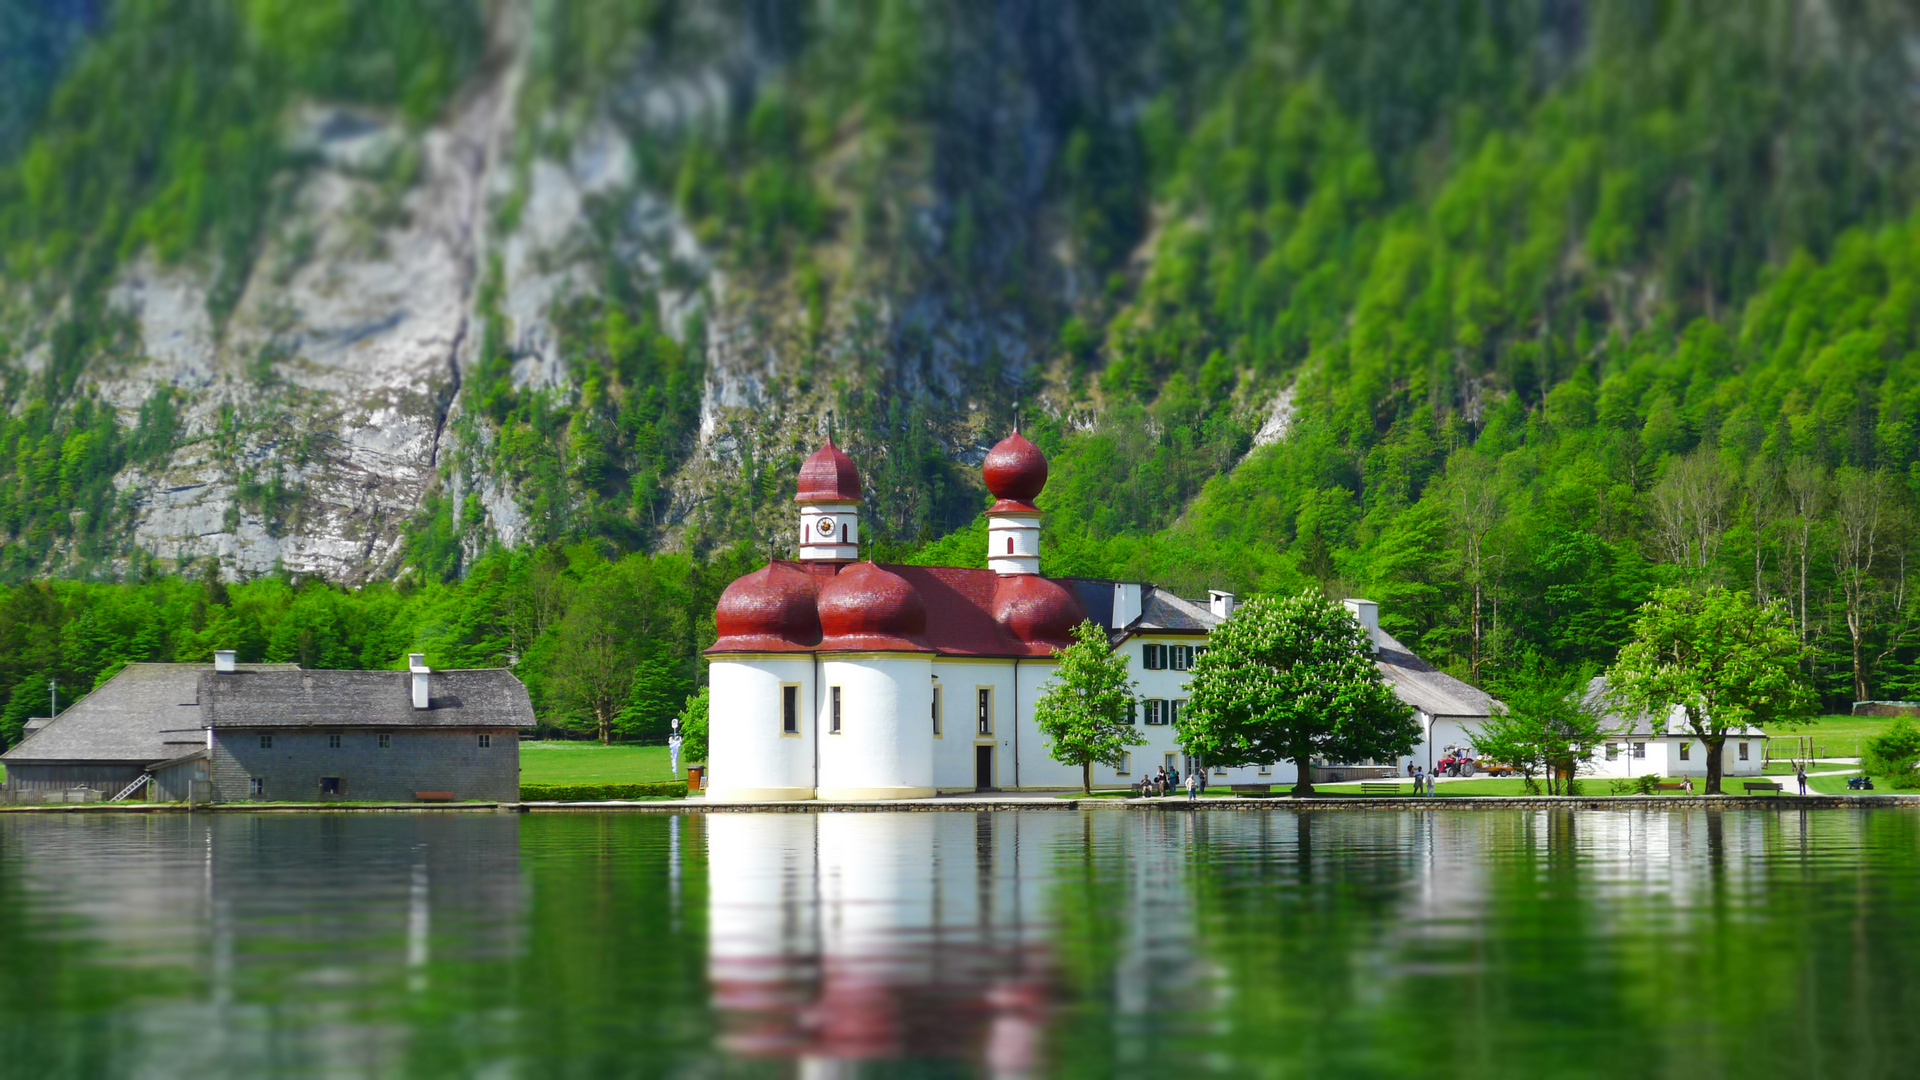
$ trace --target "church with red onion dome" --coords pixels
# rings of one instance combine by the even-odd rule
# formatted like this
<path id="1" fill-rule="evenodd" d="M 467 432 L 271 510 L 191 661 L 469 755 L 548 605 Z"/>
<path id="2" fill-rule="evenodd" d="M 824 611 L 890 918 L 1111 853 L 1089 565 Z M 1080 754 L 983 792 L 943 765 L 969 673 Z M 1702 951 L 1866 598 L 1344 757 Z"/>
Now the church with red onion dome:
<path id="1" fill-rule="evenodd" d="M 717 640 L 707 651 L 710 685 L 708 799 L 741 802 L 896 799 L 965 791 L 1079 787 L 1080 769 L 1053 761 L 1033 719 L 1034 705 L 1054 674 L 1056 650 L 1072 643 L 1074 629 L 1088 618 L 1107 630 L 1113 648 L 1127 648 L 1143 698 L 1137 720 L 1149 742 L 1105 782 L 1117 786 L 1162 766 L 1186 769 L 1172 736 L 1193 655 L 1233 606 L 1232 594 L 1217 591 L 1206 601 L 1187 601 L 1149 583 L 1042 576 L 1040 572 L 1042 513 L 1036 504 L 1048 481 L 1048 461 L 1039 448 L 1016 431 L 992 448 L 983 461 L 982 479 L 995 500 L 988 509 L 986 569 L 877 564 L 859 558 L 859 512 L 864 495 L 858 466 L 830 440 L 804 461 L 797 478 L 798 559 L 775 561 L 730 583 L 715 609 Z"/>

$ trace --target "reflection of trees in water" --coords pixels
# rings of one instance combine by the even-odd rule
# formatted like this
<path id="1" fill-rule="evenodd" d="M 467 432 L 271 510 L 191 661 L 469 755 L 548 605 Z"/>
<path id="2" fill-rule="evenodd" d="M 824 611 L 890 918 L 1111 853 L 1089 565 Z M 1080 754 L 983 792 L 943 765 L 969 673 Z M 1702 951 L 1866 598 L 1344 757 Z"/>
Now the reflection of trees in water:
<path id="1" fill-rule="evenodd" d="M 1819 1069 L 1849 1062 L 1876 1076 L 1916 1057 L 1905 980 L 1920 949 L 1920 822 L 1905 814 L 1698 812 L 1409 813 L 1388 815 L 1334 812 L 1115 816 L 1110 837 L 1088 822 L 1093 842 L 1055 858 L 1063 965 L 1084 1005 L 1064 1014 L 1052 1041 L 1088 1075 L 1131 1066 L 1237 1062 L 1288 1075 L 1421 1074 L 1526 1075 L 1771 1072 L 1775 1063 Z M 1101 952 L 1100 942 L 1131 942 L 1141 931 L 1124 923 L 1145 910 L 1130 861 L 1163 842 L 1138 817 L 1204 818 L 1189 840 L 1192 861 L 1180 881 L 1209 993 L 1194 994 L 1190 968 L 1133 968 L 1145 987 L 1126 987 L 1128 945 Z M 1210 1003 L 1197 1014 L 1150 1010 L 1144 1038 L 1126 1002 L 1140 997 L 1165 1003 L 1169 991 Z"/>
<path id="2" fill-rule="evenodd" d="M 872 1072 L 956 1069 L 1094 1077 L 1171 1070 L 1319 1075 L 1904 1075 L 1919 1056 L 1910 989 L 1920 956 L 1920 818 L 1906 812 L 1292 812 L 1072 812 L 964 814 L 57 816 L 0 818 L 0 1051 L 7 1075 L 320 1072 L 468 1075 L 506 1064 L 532 1073 Z"/>

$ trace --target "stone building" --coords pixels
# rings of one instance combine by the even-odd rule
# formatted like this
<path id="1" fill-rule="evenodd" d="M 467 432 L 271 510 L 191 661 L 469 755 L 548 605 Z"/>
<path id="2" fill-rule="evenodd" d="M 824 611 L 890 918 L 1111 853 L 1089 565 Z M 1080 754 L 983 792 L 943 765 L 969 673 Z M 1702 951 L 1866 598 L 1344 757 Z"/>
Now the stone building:
<path id="1" fill-rule="evenodd" d="M 412 801 L 420 799 L 518 801 L 518 734 L 535 723 L 527 690 L 505 669 L 431 671 L 415 653 L 407 671 L 304 670 L 294 665 L 237 664 L 231 651 L 221 651 L 213 665 L 132 664 L 2 757 L 13 799 L 89 787 L 110 799 L 150 776 L 153 798 L 162 800 L 253 801 Z"/>

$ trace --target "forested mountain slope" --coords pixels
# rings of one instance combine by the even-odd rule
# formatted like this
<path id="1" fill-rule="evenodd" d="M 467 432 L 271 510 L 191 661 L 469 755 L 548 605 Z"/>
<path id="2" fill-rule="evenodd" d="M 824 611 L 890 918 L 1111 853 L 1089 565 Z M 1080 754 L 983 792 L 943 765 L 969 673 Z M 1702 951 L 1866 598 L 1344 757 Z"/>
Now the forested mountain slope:
<path id="1" fill-rule="evenodd" d="M 11 578 L 291 573 L 308 585 L 253 589 L 258 648 L 321 662 L 385 662 L 354 615 L 270 644 L 313 581 L 404 582 L 407 636 L 475 662 L 538 650 L 560 616 L 503 629 L 552 574 L 588 593 L 623 553 L 677 628 L 645 662 L 689 686 L 712 574 L 788 540 L 793 469 L 830 426 L 867 473 L 871 543 L 890 557 L 980 559 L 978 457 L 1017 418 L 1050 454 L 1048 571 L 1148 575 L 1185 589 L 1322 587 L 1374 595 L 1395 634 L 1478 680 L 1532 652 L 1562 664 L 1610 658 L 1633 606 L 1657 580 L 1715 579 L 1791 600 L 1833 699 L 1920 693 L 1908 562 L 1920 475 L 1920 350 L 1915 335 L 1920 15 L 1894 0 L 1502 3 L 947 0 L 432 2 L 125 0 L 100 7 L 0 0 L 0 23 L 33 27 L 32 65 L 9 65 L 29 117 L 0 117 L 0 357 L 10 409 L 0 421 L 0 561 Z M 177 582 L 127 625 L 164 624 L 139 656 L 199 655 L 214 602 Z M 23 687 L 50 663 L 17 647 L 0 680 Z M 87 595 L 25 586 L 9 602 L 87 606 Z M 131 654 L 60 659 L 80 683 Z M 328 604 L 385 604 L 373 590 Z"/>

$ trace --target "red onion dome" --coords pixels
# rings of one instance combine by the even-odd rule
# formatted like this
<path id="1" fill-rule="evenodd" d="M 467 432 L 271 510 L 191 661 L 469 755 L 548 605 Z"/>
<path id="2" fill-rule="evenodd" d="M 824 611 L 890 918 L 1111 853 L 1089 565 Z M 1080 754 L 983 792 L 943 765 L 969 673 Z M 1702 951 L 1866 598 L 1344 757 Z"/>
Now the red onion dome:
<path id="1" fill-rule="evenodd" d="M 1071 590 L 1047 578 L 1030 574 L 1000 576 L 993 600 L 993 618 L 1020 640 L 1032 646 L 1065 647 L 1073 643 L 1073 630 L 1088 617 L 1079 599 Z"/>
<path id="2" fill-rule="evenodd" d="M 819 591 L 812 577 L 789 563 L 775 562 L 733 581 L 720 596 L 715 613 L 717 640 L 707 652 L 780 652 L 811 648 L 820 641 L 821 631 L 816 605 Z"/>
<path id="3" fill-rule="evenodd" d="M 989 490 L 999 501 L 988 512 L 1015 512 L 1038 513 L 1031 504 L 1043 489 L 1048 478 L 1048 466 L 1044 453 L 1016 431 L 991 449 L 983 463 L 983 478 Z"/>
<path id="4" fill-rule="evenodd" d="M 918 591 L 905 579 L 870 562 L 851 564 L 820 589 L 818 605 L 823 649 L 849 650 L 928 651 L 920 639 L 926 630 L 927 608 Z"/>
<path id="5" fill-rule="evenodd" d="M 805 460 L 799 472 L 796 503 L 828 503 L 859 502 L 862 498 L 862 486 L 855 464 L 830 439 Z"/>

